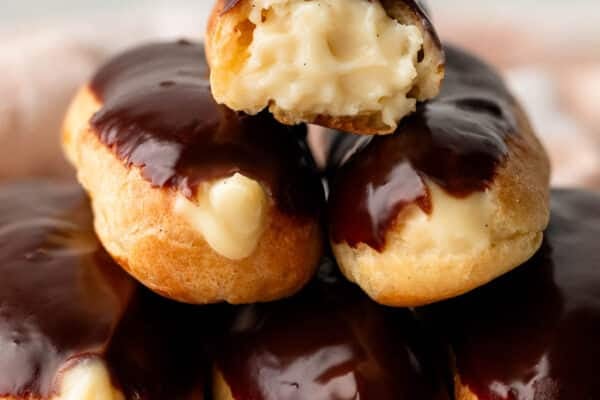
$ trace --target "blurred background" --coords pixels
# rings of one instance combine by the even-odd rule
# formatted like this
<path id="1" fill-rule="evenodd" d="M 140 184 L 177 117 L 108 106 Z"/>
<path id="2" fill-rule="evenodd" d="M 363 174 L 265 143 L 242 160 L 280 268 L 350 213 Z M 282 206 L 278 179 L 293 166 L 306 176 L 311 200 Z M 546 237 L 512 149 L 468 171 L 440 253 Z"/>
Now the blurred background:
<path id="1" fill-rule="evenodd" d="M 64 177 L 72 173 L 62 159 L 57 138 L 63 113 L 73 93 L 107 57 L 138 42 L 161 38 L 201 38 L 212 0 L 177 0 L 173 1 L 123 0 L 0 0 L 0 97 L 0 179 L 37 175 Z M 533 123 L 549 151 L 554 165 L 554 184 L 560 186 L 583 186 L 600 188 L 600 2 L 596 0 L 503 0 L 430 0 L 435 22 L 442 38 L 469 48 L 500 69 L 529 112 Z"/>

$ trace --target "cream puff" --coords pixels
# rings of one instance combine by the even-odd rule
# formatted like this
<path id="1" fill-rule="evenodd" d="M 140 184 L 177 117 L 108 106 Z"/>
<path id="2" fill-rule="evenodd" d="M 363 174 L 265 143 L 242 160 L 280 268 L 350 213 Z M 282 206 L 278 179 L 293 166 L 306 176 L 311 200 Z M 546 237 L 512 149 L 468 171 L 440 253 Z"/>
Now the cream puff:
<path id="1" fill-rule="evenodd" d="M 374 303 L 360 290 L 333 272 L 336 266 L 325 264 L 320 276 L 298 295 L 293 298 L 270 304 L 244 306 L 237 309 L 230 329 L 216 352 L 214 364 L 213 400 L 286 400 L 303 399 L 326 400 L 396 400 L 400 399 L 449 400 L 449 391 L 438 369 L 432 346 L 420 325 L 408 310 L 387 309 Z"/>
<path id="2" fill-rule="evenodd" d="M 94 211 L 96 232 L 109 253 L 130 273 L 149 288 L 169 298 L 190 303 L 247 303 L 273 300 L 296 293 L 312 276 L 323 251 L 320 217 L 324 195 L 321 181 L 305 142 L 306 127 L 289 127 L 278 123 L 267 113 L 249 116 L 218 105 L 212 98 L 201 45 L 181 41 L 146 45 L 130 50 L 109 61 L 78 94 L 71 105 L 64 124 L 63 146 L 68 157 L 77 169 L 79 180 L 90 195 Z"/>
<path id="3" fill-rule="evenodd" d="M 217 0 L 206 33 L 206 51 L 211 70 L 210 79 L 215 100 L 233 109 L 254 115 L 267 108 L 280 121 L 287 124 L 314 123 L 333 128 L 363 134 L 392 134 L 401 118 L 415 111 L 416 103 L 437 96 L 444 73 L 444 55 L 438 38 L 425 9 L 419 1 L 406 0 Z"/>
<path id="4" fill-rule="evenodd" d="M 598 381 L 598 360 L 600 356 L 600 288 L 600 254 L 598 250 L 598 238 L 600 234 L 600 194 L 573 190 L 559 190 L 552 193 L 552 218 L 541 250 L 525 265 L 488 285 L 467 295 L 420 311 L 447 340 L 455 366 L 454 373 L 457 400 L 536 400 L 593 399 L 600 398 L 600 385 Z"/>
<path id="5" fill-rule="evenodd" d="M 93 231 L 91 211 L 85 194 L 77 185 L 40 182 L 14 183 L 0 187 L 0 326 L 0 400 L 105 400 L 202 399 L 208 362 L 205 350 L 205 338 L 215 320 L 208 318 L 208 310 L 174 303 L 150 292 L 126 274 L 102 248 Z"/>
<path id="6" fill-rule="evenodd" d="M 395 134 L 383 137 L 362 137 L 340 133 L 331 146 L 329 161 L 330 190 L 329 209 L 330 238 L 338 263 L 347 277 L 358 284 L 376 301 L 390 306 L 418 306 L 460 295 L 486 283 L 518 266 L 531 257 L 540 246 L 549 215 L 549 164 L 545 151 L 534 134 L 524 113 L 494 70 L 473 56 L 453 47 L 446 47 L 447 74 L 440 97 L 419 107 L 416 114 L 403 121 Z"/>

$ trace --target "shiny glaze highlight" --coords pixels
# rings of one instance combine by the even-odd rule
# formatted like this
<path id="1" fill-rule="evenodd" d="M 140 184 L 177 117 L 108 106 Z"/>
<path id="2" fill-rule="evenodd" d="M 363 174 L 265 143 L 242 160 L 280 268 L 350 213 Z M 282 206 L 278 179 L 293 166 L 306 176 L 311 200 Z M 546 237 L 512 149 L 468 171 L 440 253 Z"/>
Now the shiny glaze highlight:
<path id="1" fill-rule="evenodd" d="M 117 56 L 102 67 L 92 80 L 90 88 L 103 105 L 90 122 L 100 141 L 113 150 L 118 158 L 128 166 L 140 167 L 143 177 L 155 187 L 164 188 L 172 187 L 191 198 L 200 183 L 227 177 L 240 173 L 261 183 L 272 197 L 281 211 L 293 216 L 315 216 L 320 212 L 323 201 L 323 189 L 305 141 L 306 130 L 305 126 L 289 127 L 278 123 L 266 112 L 253 116 L 237 113 L 214 102 L 210 89 L 203 46 L 183 41 L 169 43 L 157 43 L 139 47 Z"/>
<path id="2" fill-rule="evenodd" d="M 398 216 L 408 205 L 415 204 L 428 214 L 432 210 L 426 179 L 437 184 L 448 193 L 457 197 L 465 197 L 474 192 L 486 190 L 492 183 L 497 171 L 508 155 L 508 141 L 516 138 L 516 118 L 513 99 L 499 76 L 493 69 L 474 57 L 454 47 L 446 46 L 446 76 L 440 96 L 430 102 L 418 106 L 417 112 L 401 122 L 397 131 L 391 135 L 372 137 L 357 136 L 338 132 L 329 153 L 328 165 L 331 187 L 329 214 L 331 236 L 335 243 L 345 242 L 354 247 L 362 242 L 377 250 L 384 249 L 386 233 Z"/>
<path id="3" fill-rule="evenodd" d="M 580 191 L 554 191 L 552 203 L 553 216 L 542 248 L 532 260 L 500 279 L 463 297 L 425 309 L 424 313 L 433 320 L 439 332 L 447 337 L 456 361 L 457 373 L 462 383 L 481 400 L 563 400 L 600 398 L 600 386 L 598 362 L 600 354 L 600 255 L 598 248 L 600 233 L 600 194 Z"/>
<path id="4" fill-rule="evenodd" d="M 141 286 L 120 269 L 102 248 L 93 231 L 91 210 L 87 199 L 77 185 L 30 182 L 3 186 L 0 190 L 0 325 L 0 397 L 52 399 L 60 388 L 60 373 L 91 357 L 98 357 L 106 363 L 116 387 L 123 391 L 127 399 L 156 400 L 168 398 L 198 400 L 203 398 L 208 362 L 205 349 L 206 339 L 220 319 L 212 315 L 217 309 L 182 305 L 160 298 Z"/>
<path id="5" fill-rule="evenodd" d="M 230 331 L 217 355 L 216 364 L 232 391 L 234 400 L 352 400 L 396 400 L 400 399 L 447 400 L 447 392 L 434 367 L 426 337 L 409 311 L 388 309 L 377 305 L 358 289 L 330 271 L 336 267 L 325 267 L 318 279 L 296 297 L 275 303 L 242 307 L 238 311 Z"/>

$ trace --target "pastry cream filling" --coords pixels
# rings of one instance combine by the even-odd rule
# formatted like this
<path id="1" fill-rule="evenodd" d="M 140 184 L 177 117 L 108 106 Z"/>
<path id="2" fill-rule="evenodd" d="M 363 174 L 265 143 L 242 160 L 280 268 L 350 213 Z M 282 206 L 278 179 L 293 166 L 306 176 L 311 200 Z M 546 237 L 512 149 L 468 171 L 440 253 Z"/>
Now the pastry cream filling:
<path id="1" fill-rule="evenodd" d="M 61 383 L 59 393 L 54 400 L 125 400 L 123 394 L 112 385 L 110 374 L 102 361 L 97 359 L 89 359 L 80 362 L 76 365 L 68 369 L 61 374 Z"/>
<path id="2" fill-rule="evenodd" d="M 428 180 L 427 184 L 429 188 L 433 208 L 431 214 L 421 212 L 413 214 L 403 221 L 402 236 L 408 239 L 404 245 L 411 247 L 411 252 L 420 256 L 431 255 L 435 257 L 440 255 L 451 256 L 455 254 L 466 254 L 479 253 L 493 244 L 494 234 L 492 223 L 495 219 L 496 207 L 494 201 L 493 194 L 488 191 L 476 192 L 465 198 L 457 198 L 447 193 L 435 183 Z"/>
<path id="3" fill-rule="evenodd" d="M 256 181 L 237 173 L 231 177 L 207 184 L 200 190 L 198 198 L 193 202 L 180 194 L 175 203 L 175 209 L 177 213 L 185 217 L 202 235 L 211 248 L 224 257 L 234 260 L 239 260 L 250 256 L 255 249 L 265 228 L 267 217 L 267 195 L 261 185 Z"/>
<path id="4" fill-rule="evenodd" d="M 379 1 L 354 0 L 253 0 L 249 20 L 254 25 L 253 36 L 248 48 L 248 55 L 239 72 L 233 76 L 223 102 L 235 109 L 254 114 L 273 103 L 283 110 L 308 115 L 352 116 L 379 112 L 384 123 L 394 129 L 397 121 L 415 109 L 416 100 L 408 94 L 416 83 L 418 54 L 423 44 L 423 37 L 418 27 L 411 25 L 403 25 L 388 16 Z"/>

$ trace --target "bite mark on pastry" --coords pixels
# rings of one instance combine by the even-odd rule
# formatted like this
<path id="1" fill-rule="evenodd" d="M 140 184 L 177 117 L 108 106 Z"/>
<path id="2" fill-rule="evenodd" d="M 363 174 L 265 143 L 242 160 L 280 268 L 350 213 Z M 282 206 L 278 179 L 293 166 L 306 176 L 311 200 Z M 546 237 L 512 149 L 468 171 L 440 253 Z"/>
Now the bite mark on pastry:
<path id="1" fill-rule="evenodd" d="M 416 102 L 436 96 L 443 73 L 443 56 L 435 43 L 437 39 L 421 9 L 409 6 L 403 2 L 355 0 L 246 0 L 229 9 L 223 7 L 222 1 L 215 9 L 207 40 L 213 94 L 217 101 L 237 110 L 255 114 L 267 108 L 282 122 L 290 124 L 310 122 L 341 127 L 342 119 L 347 129 L 359 133 L 389 133 L 394 131 L 398 121 L 415 110 Z"/>

